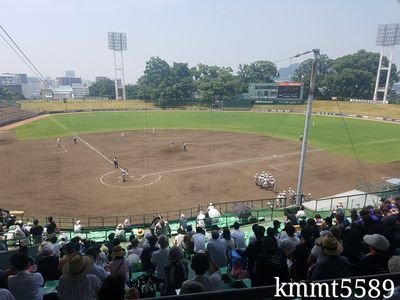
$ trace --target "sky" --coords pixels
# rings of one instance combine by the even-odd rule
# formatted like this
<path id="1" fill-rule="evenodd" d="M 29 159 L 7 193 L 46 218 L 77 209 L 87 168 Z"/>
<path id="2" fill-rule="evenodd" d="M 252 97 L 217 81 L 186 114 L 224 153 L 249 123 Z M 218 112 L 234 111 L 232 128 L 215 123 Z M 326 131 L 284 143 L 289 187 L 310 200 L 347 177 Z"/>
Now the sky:
<path id="1" fill-rule="evenodd" d="M 269 60 L 282 67 L 310 58 L 312 54 L 291 60 L 287 58 L 314 48 L 319 48 L 321 53 L 333 58 L 353 53 L 360 49 L 377 52 L 381 49 L 375 45 L 378 24 L 400 23 L 400 0 L 196 0 L 70 0 L 66 1 L 44 0 L 1 0 L 0 24 L 16 42 L 43 75 L 53 77 L 64 76 L 66 70 L 74 70 L 77 77 L 92 80 L 97 76 L 107 76 L 114 79 L 114 68 L 113 51 L 108 49 L 107 32 L 127 32 L 128 49 L 124 53 L 125 83 L 135 83 L 143 73 L 146 62 L 153 56 L 158 56 L 171 64 L 175 62 L 187 62 L 190 67 L 202 63 L 210 65 L 229 66 L 236 70 L 239 64 L 246 64 L 259 60 Z M 35 75 L 11 49 L 0 35 L 0 73 L 27 73 L 29 77 Z M 400 45 L 395 50 L 394 63 L 400 63 Z M 6 35 L 0 30 L 1 36 Z"/>

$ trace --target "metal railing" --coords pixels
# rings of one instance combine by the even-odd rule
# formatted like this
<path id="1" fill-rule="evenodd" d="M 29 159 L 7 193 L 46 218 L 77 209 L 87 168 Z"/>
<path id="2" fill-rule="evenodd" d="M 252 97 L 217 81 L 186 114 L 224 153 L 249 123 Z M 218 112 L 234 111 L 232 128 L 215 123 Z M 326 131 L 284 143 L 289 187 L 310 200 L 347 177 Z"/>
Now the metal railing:
<path id="1" fill-rule="evenodd" d="M 118 216 L 93 216 L 85 218 L 61 217 L 53 217 L 59 228 L 64 229 L 72 229 L 77 219 L 80 220 L 83 227 L 89 229 L 110 227 L 114 227 L 128 219 L 133 226 L 149 226 L 153 220 L 157 215 L 161 215 L 170 222 L 179 220 L 181 214 L 185 214 L 187 219 L 192 219 L 196 218 L 200 210 L 207 211 L 208 203 L 194 207 L 186 208 L 174 210 L 132 215 L 127 214 Z M 316 212 L 331 211 L 336 205 L 339 199 L 343 202 L 346 210 L 354 209 L 360 209 L 370 204 L 376 206 L 380 204 L 377 198 L 386 198 L 392 195 L 400 192 L 400 186 L 396 189 L 351 195 L 313 200 L 314 202 L 311 208 L 308 204 L 313 202 L 305 202 L 306 209 Z M 268 199 L 261 199 L 234 201 L 214 203 L 214 207 L 220 211 L 222 215 L 227 214 L 238 214 L 234 207 L 240 206 L 249 208 L 253 214 L 263 214 L 268 215 L 271 219 L 277 216 L 283 216 L 282 210 L 293 205 L 287 201 L 283 202 L 283 207 L 277 207 L 278 202 L 276 198 L 270 198 Z M 46 223 L 46 217 L 38 217 L 31 216 L 23 218 L 24 222 L 33 221 L 36 217 L 41 225 Z M 374 201 L 369 201 L 374 198 Z"/>

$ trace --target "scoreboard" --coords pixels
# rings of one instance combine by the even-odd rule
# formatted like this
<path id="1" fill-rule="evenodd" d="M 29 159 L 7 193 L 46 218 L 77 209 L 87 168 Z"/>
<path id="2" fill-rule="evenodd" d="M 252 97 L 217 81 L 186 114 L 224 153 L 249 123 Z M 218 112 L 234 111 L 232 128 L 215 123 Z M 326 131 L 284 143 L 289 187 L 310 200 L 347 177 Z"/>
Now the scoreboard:
<path id="1" fill-rule="evenodd" d="M 277 94 L 277 98 L 280 99 L 295 99 L 297 100 L 302 98 L 302 84 L 297 82 L 279 82 L 278 85 Z"/>

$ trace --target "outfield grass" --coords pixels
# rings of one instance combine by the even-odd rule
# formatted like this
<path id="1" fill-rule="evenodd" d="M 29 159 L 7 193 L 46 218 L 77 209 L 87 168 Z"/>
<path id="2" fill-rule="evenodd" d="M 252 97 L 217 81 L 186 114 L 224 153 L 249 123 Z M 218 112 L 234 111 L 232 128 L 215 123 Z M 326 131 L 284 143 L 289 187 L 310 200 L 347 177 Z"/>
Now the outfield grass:
<path id="1" fill-rule="evenodd" d="M 53 115 L 16 128 L 17 138 L 23 139 L 46 138 L 64 136 L 70 136 L 73 132 L 78 134 L 85 133 L 115 131 L 123 131 L 139 129 L 187 129 L 191 130 L 226 131 L 258 134 L 268 136 L 278 137 L 296 141 L 303 130 L 305 115 L 273 113 L 202 111 L 148 111 L 132 112 L 121 112 L 76 113 L 72 114 Z M 400 160 L 400 125 L 396 124 L 347 118 L 312 116 L 311 122 L 315 122 L 315 127 L 310 127 L 309 138 L 309 144 L 315 147 L 324 149 L 328 151 L 353 158 L 357 155 L 360 160 L 375 163 L 384 163 Z"/>
<path id="2" fill-rule="evenodd" d="M 29 100 L 22 101 L 18 101 L 22 109 L 38 112 L 66 111 L 98 109 L 129 109 L 134 109 L 153 108 L 154 104 L 150 102 L 145 102 L 141 100 L 130 100 L 126 101 L 118 100 L 67 100 L 65 104 L 63 101 Z M 313 102 L 313 112 L 330 112 L 352 114 L 358 114 L 372 116 L 377 116 L 395 118 L 400 118 L 400 105 L 388 104 L 384 105 L 378 104 L 360 103 L 356 103 L 341 101 L 324 101 L 318 100 Z M 276 109 L 288 109 L 305 112 L 307 105 L 256 105 L 252 108 L 255 110 Z"/>

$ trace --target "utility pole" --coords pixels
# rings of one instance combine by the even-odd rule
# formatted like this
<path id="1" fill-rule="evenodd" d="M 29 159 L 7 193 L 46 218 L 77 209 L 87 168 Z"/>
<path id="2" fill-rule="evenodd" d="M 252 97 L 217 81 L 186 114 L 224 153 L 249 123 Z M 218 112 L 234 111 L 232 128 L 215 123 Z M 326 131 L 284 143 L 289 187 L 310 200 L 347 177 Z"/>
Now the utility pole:
<path id="1" fill-rule="evenodd" d="M 308 135 L 310 119 L 312 111 L 312 102 L 314 98 L 314 93 L 316 80 L 318 63 L 319 59 L 320 51 L 319 49 L 313 49 L 314 57 L 312 64 L 311 76 L 309 93 L 305 124 L 303 136 L 301 156 L 298 179 L 296 201 L 296 205 L 301 205 L 302 201 L 303 185 L 304 167 L 306 156 L 307 149 Z"/>

